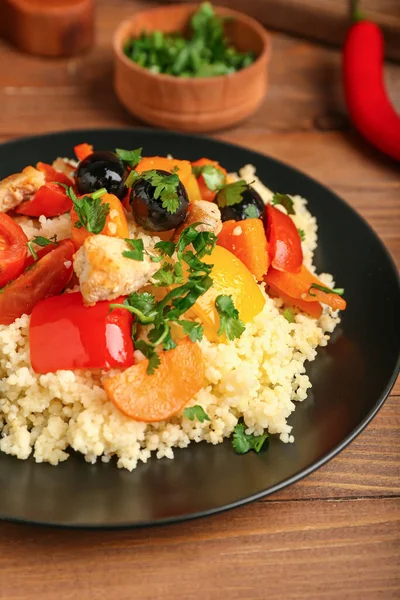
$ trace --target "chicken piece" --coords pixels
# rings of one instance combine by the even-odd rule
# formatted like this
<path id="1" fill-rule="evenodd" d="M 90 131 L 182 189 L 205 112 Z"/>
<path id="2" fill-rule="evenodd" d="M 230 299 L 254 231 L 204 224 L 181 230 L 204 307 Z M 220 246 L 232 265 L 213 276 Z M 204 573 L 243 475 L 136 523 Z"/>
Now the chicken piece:
<path id="1" fill-rule="evenodd" d="M 174 236 L 174 241 L 176 242 L 183 230 L 187 228 L 188 226 L 197 222 L 201 223 L 197 228 L 198 232 L 207 231 L 212 232 L 218 235 L 222 228 L 221 214 L 219 208 L 215 203 L 207 201 L 200 200 L 190 203 L 186 220 L 181 226 L 176 229 Z"/>
<path id="2" fill-rule="evenodd" d="M 74 270 L 79 279 L 82 296 L 85 304 L 90 306 L 101 300 L 111 300 L 123 295 L 129 295 L 144 286 L 159 268 L 158 264 L 151 262 L 150 258 L 145 254 L 142 261 L 126 258 L 122 252 L 132 250 L 125 241 L 119 238 L 105 236 L 100 234 L 88 237 L 74 256 Z"/>
<path id="3" fill-rule="evenodd" d="M 0 183 L 0 212 L 4 213 L 16 207 L 22 202 L 26 200 L 29 200 L 40 187 L 45 184 L 45 174 L 31 166 L 26 166 L 21 173 L 14 174 L 4 179 Z"/>

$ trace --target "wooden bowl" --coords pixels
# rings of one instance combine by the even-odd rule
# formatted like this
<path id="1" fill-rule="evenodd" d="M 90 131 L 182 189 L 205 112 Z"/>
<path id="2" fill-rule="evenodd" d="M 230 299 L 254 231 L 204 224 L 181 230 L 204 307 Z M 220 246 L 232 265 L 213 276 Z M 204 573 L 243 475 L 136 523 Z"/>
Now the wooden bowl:
<path id="1" fill-rule="evenodd" d="M 250 116 L 260 105 L 266 92 L 268 79 L 267 70 L 270 52 L 270 39 L 263 26 L 253 19 L 239 12 L 224 7 L 215 7 L 218 15 L 231 18 L 225 25 L 226 34 L 236 48 L 242 51 L 254 51 L 257 57 L 253 64 L 237 72 L 228 75 L 204 78 L 183 78 L 162 74 L 155 74 L 131 61 L 123 52 L 124 44 L 132 37 L 138 36 L 144 31 L 160 30 L 166 33 L 184 31 L 193 12 L 198 8 L 197 4 L 175 4 L 139 12 L 130 19 L 121 23 L 114 35 L 115 73 L 114 85 L 117 96 L 130 113 L 148 123 L 165 128 L 196 132 L 203 132 L 229 127 Z"/>

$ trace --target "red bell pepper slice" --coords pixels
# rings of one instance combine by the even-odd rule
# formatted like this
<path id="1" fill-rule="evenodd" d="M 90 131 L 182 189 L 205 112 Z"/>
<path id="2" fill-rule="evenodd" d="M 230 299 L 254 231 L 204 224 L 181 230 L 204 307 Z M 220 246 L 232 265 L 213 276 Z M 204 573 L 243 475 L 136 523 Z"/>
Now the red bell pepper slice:
<path id="1" fill-rule="evenodd" d="M 80 291 L 47 299 L 37 304 L 33 310 L 30 323 L 30 357 L 33 370 L 38 373 L 54 372 L 60 369 L 93 369 L 126 368 L 134 365 L 133 344 L 131 335 L 132 315 L 124 309 L 117 309 L 110 311 L 110 301 L 102 301 L 90 307 L 85 307 Z M 124 296 L 112 301 L 118 303 L 123 302 Z"/>
<path id="2" fill-rule="evenodd" d="M 271 260 L 271 265 L 276 269 L 282 271 L 295 273 L 299 272 L 303 261 L 303 255 L 300 236 L 298 231 L 294 223 L 290 217 L 268 203 L 266 214 L 266 224 L 267 237 L 269 244 L 269 252 Z"/>
<path id="3" fill-rule="evenodd" d="M 87 143 L 82 143 L 74 147 L 74 151 L 76 156 L 79 161 L 83 160 L 88 156 L 93 153 L 94 150 L 92 145 L 91 145 Z"/>
<path id="4" fill-rule="evenodd" d="M 27 245 L 28 239 L 21 227 L 7 214 L 0 213 L 0 287 L 2 287 L 20 275 L 24 269 L 27 255 Z"/>
<path id="5" fill-rule="evenodd" d="M 15 210 L 19 214 L 26 215 L 32 217 L 39 217 L 43 215 L 48 218 L 55 217 L 70 211 L 73 205 L 72 201 L 68 196 L 65 189 L 55 183 L 50 182 L 40 187 L 31 199 L 21 203 Z"/>
<path id="6" fill-rule="evenodd" d="M 39 171 L 43 172 L 45 176 L 46 182 L 54 183 L 62 183 L 68 187 L 73 185 L 73 180 L 64 173 L 55 169 L 52 165 L 42 162 L 38 162 L 36 167 Z"/>
<path id="7" fill-rule="evenodd" d="M 74 246 L 71 239 L 67 239 L 60 242 L 58 246 L 48 254 L 34 263 L 32 267 L 25 271 L 3 289 L 0 295 L 0 325 L 8 325 L 24 314 L 30 314 L 37 303 L 46 298 L 60 294 L 70 281 L 73 271 L 73 264 Z"/>

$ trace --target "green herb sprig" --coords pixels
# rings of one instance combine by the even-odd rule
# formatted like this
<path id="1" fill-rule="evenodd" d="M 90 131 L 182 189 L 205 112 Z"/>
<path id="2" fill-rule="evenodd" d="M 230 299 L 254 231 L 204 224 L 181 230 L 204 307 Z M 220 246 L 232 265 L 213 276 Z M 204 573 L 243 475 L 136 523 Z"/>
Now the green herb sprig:
<path id="1" fill-rule="evenodd" d="M 316 289 L 329 294 L 331 293 L 341 296 L 345 295 L 344 294 L 344 288 L 337 288 L 331 289 L 327 287 L 314 283 L 312 283 L 309 288 L 308 293 L 311 296 L 315 296 L 317 295 L 310 290 L 315 289 Z"/>
<path id="2" fill-rule="evenodd" d="M 268 433 L 258 436 L 254 436 L 254 434 L 246 434 L 246 427 L 243 422 L 239 422 L 235 427 L 233 432 L 232 439 L 232 444 L 237 454 L 244 454 L 252 450 L 259 453 L 263 447 L 268 437 Z"/>

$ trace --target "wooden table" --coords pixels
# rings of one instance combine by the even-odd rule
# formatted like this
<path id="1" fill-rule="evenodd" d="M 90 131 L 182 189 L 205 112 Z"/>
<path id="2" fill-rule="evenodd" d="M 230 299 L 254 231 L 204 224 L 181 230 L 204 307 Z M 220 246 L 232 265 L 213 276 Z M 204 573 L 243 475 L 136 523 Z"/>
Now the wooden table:
<path id="1" fill-rule="evenodd" d="M 305 480 L 269 498 L 225 514 L 180 525 L 133 531 L 103 532 L 63 531 L 0 523 L 0 598 L 7 600 L 79 600 L 213 599 L 276 600 L 400 599 L 399 523 L 400 511 L 400 413 L 399 404 L 400 386 L 398 382 L 388 401 L 367 429 L 339 456 Z M 400 265 L 400 167 L 364 144 L 350 128 L 344 111 L 340 82 L 340 56 L 339 51 L 274 33 L 270 92 L 258 113 L 241 126 L 214 136 L 264 152 L 303 170 L 337 191 L 371 223 Z M 97 46 L 89 55 L 68 60 L 41 60 L 18 53 L 4 44 L 0 45 L 0 141 L 34 133 L 83 127 L 131 126 L 136 124 L 114 98 L 111 83 L 112 61 L 110 49 L 111 34 L 118 22 L 139 6 L 150 3 L 128 0 L 99 0 Z M 392 97 L 400 110 L 400 65 L 388 65 L 387 78 Z"/>

